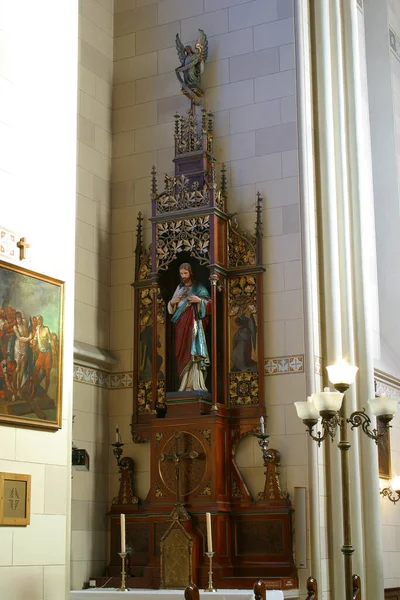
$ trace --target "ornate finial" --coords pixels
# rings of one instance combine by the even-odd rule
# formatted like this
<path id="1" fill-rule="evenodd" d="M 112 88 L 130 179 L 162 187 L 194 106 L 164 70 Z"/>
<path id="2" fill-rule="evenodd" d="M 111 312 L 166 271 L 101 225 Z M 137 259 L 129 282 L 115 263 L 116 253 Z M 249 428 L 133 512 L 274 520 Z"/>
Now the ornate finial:
<path id="1" fill-rule="evenodd" d="M 261 192 L 257 192 L 256 215 L 256 224 L 255 228 L 256 244 L 256 252 L 257 264 L 262 264 L 262 237 L 263 233 L 262 222 L 262 209 L 263 199 L 260 193 Z"/>
<path id="2" fill-rule="evenodd" d="M 226 198 L 227 194 L 227 185 L 226 170 L 226 166 L 224 162 L 221 167 L 221 186 L 220 184 L 221 189 L 221 193 L 224 198 Z"/>
<path id="3" fill-rule="evenodd" d="M 209 111 L 207 114 L 208 118 L 208 133 L 209 135 L 213 135 L 213 113 Z"/>
<path id="4" fill-rule="evenodd" d="M 194 104 L 199 104 L 201 98 L 204 94 L 204 90 L 201 87 L 201 76 L 204 70 L 204 64 L 207 59 L 208 53 L 208 44 L 207 37 L 203 30 L 199 29 L 199 33 L 194 52 L 190 45 L 184 45 L 180 39 L 179 34 L 176 34 L 176 48 L 180 62 L 180 66 L 175 69 L 177 77 L 182 87 L 182 93 L 191 99 L 191 107 Z"/>
<path id="5" fill-rule="evenodd" d="M 258 193 L 257 191 L 256 215 L 257 213 L 256 222 L 256 235 L 262 235 L 263 232 L 262 227 L 262 207 L 263 199 L 259 191 Z"/>
<path id="6" fill-rule="evenodd" d="M 151 173 L 152 177 L 151 190 L 152 196 L 156 196 L 157 194 L 157 184 L 156 173 L 156 169 L 155 165 L 153 165 Z"/>
<path id="7" fill-rule="evenodd" d="M 139 271 L 141 257 L 143 246 L 143 225 L 142 227 L 143 218 L 141 212 L 138 213 L 137 222 L 136 240 L 135 257 L 135 274 L 137 278 Z"/>
<path id="8" fill-rule="evenodd" d="M 203 134 L 207 133 L 207 109 L 205 108 L 203 108 L 201 112 L 202 112 L 202 132 Z"/>

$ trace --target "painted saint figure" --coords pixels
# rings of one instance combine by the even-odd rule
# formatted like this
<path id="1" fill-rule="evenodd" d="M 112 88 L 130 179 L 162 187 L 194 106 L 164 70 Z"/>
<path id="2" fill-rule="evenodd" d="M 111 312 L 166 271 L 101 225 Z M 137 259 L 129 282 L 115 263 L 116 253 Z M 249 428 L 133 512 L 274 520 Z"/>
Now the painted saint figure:
<path id="1" fill-rule="evenodd" d="M 211 310 L 211 301 L 207 289 L 201 284 L 194 281 L 192 268 L 189 263 L 182 263 L 179 269 L 181 281 L 168 304 L 168 312 L 173 315 L 171 320 L 175 327 L 175 352 L 180 383 L 178 391 L 190 391 L 197 390 L 208 391 L 205 384 L 205 371 L 210 362 L 205 337 L 205 330 Z"/>
<path id="2" fill-rule="evenodd" d="M 16 311 L 16 323 L 13 329 L 15 334 L 14 359 L 16 363 L 16 370 L 15 374 L 16 378 L 16 387 L 17 397 L 21 397 L 21 390 L 24 383 L 24 378 L 26 375 L 25 371 L 28 360 L 28 354 L 29 348 L 28 343 L 33 339 L 33 334 L 29 332 L 27 321 L 23 317 L 21 311 Z"/>

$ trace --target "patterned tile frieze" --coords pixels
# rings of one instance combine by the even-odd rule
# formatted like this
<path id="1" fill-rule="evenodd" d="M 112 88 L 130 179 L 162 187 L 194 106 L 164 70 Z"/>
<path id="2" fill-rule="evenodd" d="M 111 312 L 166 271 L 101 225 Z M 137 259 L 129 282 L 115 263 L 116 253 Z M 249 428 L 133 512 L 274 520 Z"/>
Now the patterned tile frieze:
<path id="1" fill-rule="evenodd" d="M 278 375 L 298 373 L 304 373 L 304 355 L 296 355 L 294 356 L 283 357 L 273 358 L 266 358 L 264 364 L 264 374 L 268 376 L 273 375 Z"/>
<path id="2" fill-rule="evenodd" d="M 0 226 L 0 258 L 11 260 L 15 260 L 17 255 L 17 250 L 16 246 L 17 240 L 17 234 L 6 229 Z"/>
<path id="3" fill-rule="evenodd" d="M 396 32 L 390 27 L 389 28 L 389 40 L 390 48 L 393 52 L 398 60 L 400 60 L 400 39 Z"/>
<path id="4" fill-rule="evenodd" d="M 400 379 L 382 371 L 378 369 L 374 369 L 374 373 L 375 391 L 378 395 L 384 393 L 388 395 L 400 398 Z"/>
<path id="5" fill-rule="evenodd" d="M 133 387 L 133 372 L 108 373 L 101 370 L 75 364 L 73 367 L 73 379 L 74 381 L 108 389 L 124 389 Z M 288 357 L 266 358 L 264 365 L 264 373 L 266 376 L 299 373 L 304 373 L 304 355 L 297 355 Z"/>
<path id="6" fill-rule="evenodd" d="M 74 381 L 108 389 L 119 389 L 132 388 L 133 384 L 133 372 L 110 373 L 97 369 L 87 367 L 80 365 L 74 365 L 73 370 L 73 379 Z"/>
<path id="7" fill-rule="evenodd" d="M 393 387 L 387 384 L 377 381 L 375 383 L 375 390 L 377 394 L 381 394 L 384 393 L 389 396 L 398 397 L 400 400 L 400 390 Z"/>

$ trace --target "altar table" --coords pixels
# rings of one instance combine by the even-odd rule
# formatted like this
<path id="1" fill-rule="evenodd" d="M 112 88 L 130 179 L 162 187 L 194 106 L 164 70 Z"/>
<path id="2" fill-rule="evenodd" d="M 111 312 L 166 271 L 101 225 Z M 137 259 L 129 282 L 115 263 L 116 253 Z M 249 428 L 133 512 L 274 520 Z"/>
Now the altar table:
<path id="1" fill-rule="evenodd" d="M 184 600 L 184 590 L 145 590 L 135 589 L 122 593 L 114 588 L 95 588 L 70 592 L 70 600 L 121 600 L 122 598 L 132 600 L 155 600 L 159 598 L 161 600 Z M 205 592 L 200 589 L 200 600 L 254 600 L 254 595 L 252 590 L 221 589 L 216 592 Z M 295 590 L 291 590 L 290 596 L 280 590 L 267 590 L 266 595 L 266 600 L 282 600 L 289 597 L 298 597 L 291 594 Z"/>

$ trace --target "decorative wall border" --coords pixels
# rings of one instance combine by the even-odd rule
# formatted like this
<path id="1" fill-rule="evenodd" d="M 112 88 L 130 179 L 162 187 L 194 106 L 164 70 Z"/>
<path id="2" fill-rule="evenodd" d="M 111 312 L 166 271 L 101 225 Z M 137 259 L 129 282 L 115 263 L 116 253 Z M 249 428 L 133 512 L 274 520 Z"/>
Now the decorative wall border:
<path id="1" fill-rule="evenodd" d="M 384 393 L 388 395 L 400 398 L 400 379 L 390 375 L 378 369 L 374 369 L 375 392 L 380 394 Z"/>
<path id="2" fill-rule="evenodd" d="M 80 365 L 73 365 L 73 379 L 74 381 L 108 389 L 124 389 L 133 387 L 133 372 L 108 373 L 102 370 L 87 367 Z"/>
<path id="3" fill-rule="evenodd" d="M 16 233 L 4 228 L 5 227 L 0 227 L 0 258 L 4 258 L 8 260 L 16 260 L 17 253 L 17 249 L 16 245 L 18 238 Z"/>
<path id="4" fill-rule="evenodd" d="M 293 356 L 282 357 L 272 358 L 266 358 L 264 364 L 264 374 L 267 376 L 276 375 L 280 375 L 298 373 L 304 373 L 304 355 L 295 355 Z"/>
<path id="5" fill-rule="evenodd" d="M 133 387 L 133 371 L 126 372 L 110 373 L 106 371 L 77 364 L 73 365 L 73 380 L 76 382 L 92 385 L 106 389 L 124 389 Z M 265 376 L 304 373 L 304 355 L 293 355 L 295 356 L 266 358 L 264 364 L 264 372 Z"/>
<path id="6" fill-rule="evenodd" d="M 389 42 L 390 48 L 398 60 L 400 60 L 400 39 L 396 32 L 389 26 Z"/>

